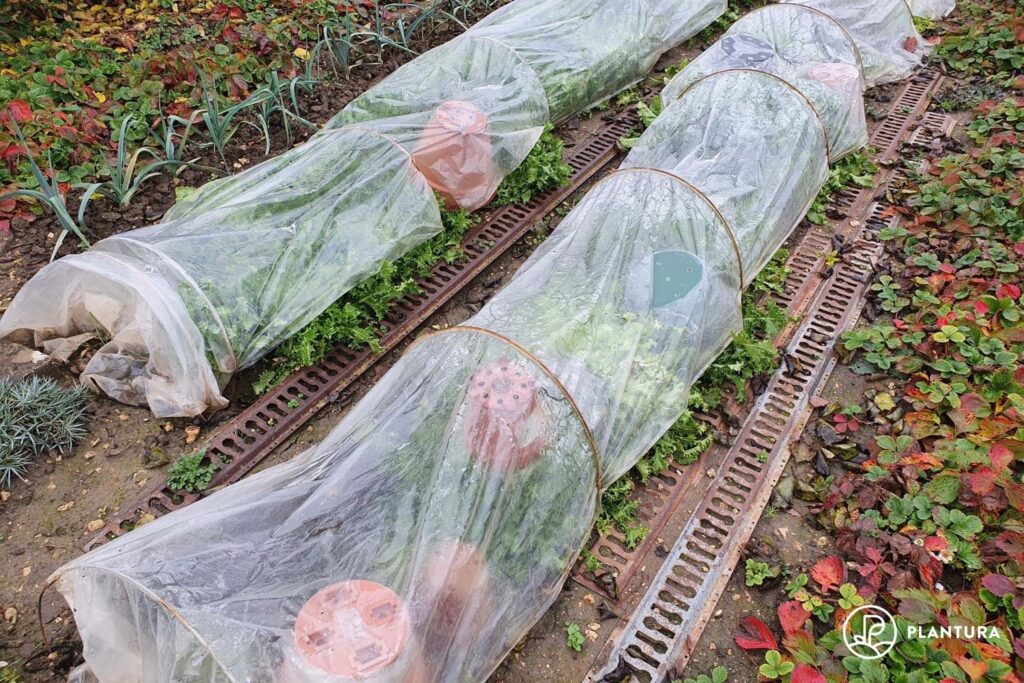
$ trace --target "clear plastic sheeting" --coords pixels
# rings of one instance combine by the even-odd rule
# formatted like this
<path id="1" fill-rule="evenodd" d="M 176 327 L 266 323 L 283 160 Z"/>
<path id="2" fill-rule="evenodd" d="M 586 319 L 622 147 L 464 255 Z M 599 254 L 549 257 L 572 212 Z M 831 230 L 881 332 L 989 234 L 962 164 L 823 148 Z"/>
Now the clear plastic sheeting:
<path id="1" fill-rule="evenodd" d="M 250 183 L 246 193 L 211 204 L 193 215 L 101 240 L 88 252 L 63 258 L 45 267 L 18 294 L 0 322 L 0 335 L 39 345 L 99 328 L 109 341 L 93 356 L 82 374 L 83 383 L 127 404 L 147 404 L 158 417 L 195 414 L 225 405 L 217 380 L 248 366 L 303 327 L 351 287 L 376 272 L 382 262 L 396 258 L 442 229 L 440 214 L 431 188 L 414 168 L 407 153 L 388 140 L 353 127 L 319 134 L 317 143 L 297 148 L 241 174 Z"/>
<path id="2" fill-rule="evenodd" d="M 329 128 L 362 123 L 396 139 L 413 154 L 415 163 L 450 205 L 475 209 L 489 202 L 502 178 L 522 162 L 548 121 L 557 122 L 581 112 L 642 79 L 664 51 L 713 22 L 727 8 L 725 0 L 601 0 L 580 5 L 557 0 L 519 1 L 497 10 L 461 36 L 411 61 L 356 99 L 327 124 Z M 499 115 L 504 109 L 519 113 L 522 121 Z M 457 118 L 444 110 L 458 108 Z M 451 156 L 452 147 L 463 151 Z"/>
<path id="3" fill-rule="evenodd" d="M 279 681 L 283 683 L 483 681 L 557 595 L 595 516 L 598 471 L 589 435 L 564 390 L 529 355 L 502 340 L 472 329 L 428 337 L 409 350 L 322 444 L 303 455 L 147 525 L 61 569 L 59 587 L 74 609 L 88 663 L 101 683 Z"/>
<path id="4" fill-rule="evenodd" d="M 810 207 L 828 174 L 828 147 L 823 123 L 807 98 L 786 81 L 765 72 L 741 69 L 716 72 L 694 83 L 658 117 L 637 142 L 623 164 L 623 168 L 655 168 L 665 170 L 693 184 L 719 209 L 735 237 L 742 259 L 743 285 L 749 284 Z"/>
<path id="5" fill-rule="evenodd" d="M 558 377 L 576 401 L 593 434 L 601 460 L 602 486 L 607 486 L 628 470 L 678 418 L 693 382 L 741 328 L 739 253 L 725 219 L 702 193 L 678 177 L 650 168 L 614 172 L 591 191 L 528 260 L 510 284 L 467 323 L 494 330 L 533 351 Z"/>
<path id="6" fill-rule="evenodd" d="M 870 87 L 904 79 L 922 62 L 927 50 L 927 45 L 916 29 L 910 7 L 905 0 L 782 0 L 817 9 L 832 17 L 846 29 L 856 42 L 862 58 L 865 82 Z"/>
<path id="7" fill-rule="evenodd" d="M 91 331 L 109 340 L 82 373 L 83 383 L 118 400 L 150 407 L 158 417 L 191 416 L 226 405 L 219 389 L 229 376 L 262 358 L 362 280 L 442 230 L 436 192 L 449 207 L 477 208 L 489 202 L 502 179 L 523 161 L 548 122 L 579 112 L 641 78 L 666 48 L 705 27 L 725 9 L 725 0 L 594 0 L 581 7 L 556 0 L 516 0 L 458 38 L 411 61 L 351 104 L 324 130 L 304 144 L 234 176 L 209 183 L 171 209 L 161 224 L 102 240 L 87 254 L 69 256 L 45 268 L 21 290 L 0 322 L 0 334 L 40 346 Z"/>
<path id="8" fill-rule="evenodd" d="M 827 128 L 832 162 L 865 145 L 868 139 L 862 92 L 864 87 L 859 54 L 855 42 L 840 24 L 824 13 L 803 5 L 783 4 L 768 6 L 751 12 L 737 20 L 720 39 L 691 62 L 667 84 L 661 95 L 664 105 L 673 102 L 692 84 L 710 74 L 731 69 L 754 69 L 778 76 L 795 87 L 810 100 Z"/>
<path id="9" fill-rule="evenodd" d="M 956 5 L 955 0 L 910 0 L 911 9 L 915 16 L 936 20 L 946 17 L 955 9 Z"/>
<path id="10" fill-rule="evenodd" d="M 73 608 L 89 665 L 102 683 L 273 681 L 296 683 L 482 681 L 550 606 L 591 528 L 600 492 L 633 466 L 685 409 L 690 385 L 742 327 L 740 287 L 786 238 L 824 178 L 825 134 L 810 105 L 782 79 L 758 71 L 724 71 L 692 86 L 642 137 L 628 168 L 609 175 L 588 193 L 497 296 L 464 325 L 421 338 L 317 448 L 146 525 L 64 566 L 55 576 Z"/>

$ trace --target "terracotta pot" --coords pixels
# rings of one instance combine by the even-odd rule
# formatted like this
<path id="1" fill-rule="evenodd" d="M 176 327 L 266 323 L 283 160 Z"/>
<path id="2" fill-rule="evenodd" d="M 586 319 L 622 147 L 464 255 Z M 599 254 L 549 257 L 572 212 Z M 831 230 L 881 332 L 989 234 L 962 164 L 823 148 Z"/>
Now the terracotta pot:
<path id="1" fill-rule="evenodd" d="M 419 143 L 412 155 L 413 162 L 429 183 L 444 199 L 448 209 L 465 208 L 471 210 L 484 206 L 493 197 L 501 178 L 494 164 L 488 119 L 485 113 L 470 102 L 453 100 L 441 104 L 421 134 Z"/>
<path id="2" fill-rule="evenodd" d="M 339 683 L 351 681 L 372 681 L 376 683 L 424 683 L 428 680 L 418 645 L 412 637 L 410 616 L 401 598 L 386 586 L 367 580 L 354 580 L 332 584 L 322 589 L 307 601 L 300 611 L 293 627 L 293 647 L 289 647 L 281 670 L 280 683 Z"/>
<path id="3" fill-rule="evenodd" d="M 540 456 L 547 444 L 547 421 L 532 373 L 519 363 L 507 361 L 486 364 L 478 369 L 471 378 L 468 393 L 468 407 L 463 427 L 464 443 L 474 459 L 494 468 L 504 470 L 517 470 L 528 466 Z"/>

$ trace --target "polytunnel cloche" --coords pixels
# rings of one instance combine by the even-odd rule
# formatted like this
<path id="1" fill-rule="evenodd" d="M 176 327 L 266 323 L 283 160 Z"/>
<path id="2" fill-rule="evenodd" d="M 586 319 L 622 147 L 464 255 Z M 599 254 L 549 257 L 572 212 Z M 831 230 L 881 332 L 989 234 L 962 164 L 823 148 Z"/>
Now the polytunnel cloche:
<path id="1" fill-rule="evenodd" d="M 780 246 L 821 184 L 827 157 L 822 126 L 803 97 L 777 77 L 753 71 L 726 71 L 697 82 L 641 137 L 627 167 L 603 179 L 584 197 L 499 294 L 463 326 L 428 335 L 414 345 L 318 447 L 105 545 L 57 571 L 57 585 L 73 606 L 89 665 L 102 681 L 276 681 L 322 683 L 353 681 L 483 681 L 555 599 L 593 523 L 600 492 L 635 464 L 685 409 L 690 385 L 741 328 L 740 292 L 764 258 Z"/>
<path id="2" fill-rule="evenodd" d="M 921 63 L 927 51 L 927 45 L 916 29 L 908 0 L 782 0 L 788 2 L 817 9 L 837 20 L 849 33 L 857 43 L 863 63 L 864 78 L 868 88 L 906 78 Z"/>
<path id="3" fill-rule="evenodd" d="M 698 187 L 722 213 L 738 243 L 741 256 L 744 287 L 760 271 L 780 244 L 779 234 L 787 235 L 795 228 L 813 202 L 828 173 L 828 143 L 823 122 L 807 97 L 792 85 L 776 76 L 756 70 L 737 69 L 713 73 L 691 84 L 676 101 L 669 105 L 637 142 L 623 163 L 624 168 L 657 168 L 671 172 Z"/>
<path id="4" fill-rule="evenodd" d="M 231 375 L 251 365 L 297 332 L 359 282 L 443 230 L 436 192 L 447 205 L 474 209 L 488 202 L 503 177 L 523 161 L 549 121 L 575 113 L 639 79 L 667 47 L 704 27 L 724 10 L 724 0 L 596 0 L 584 10 L 557 0 L 516 0 L 464 35 L 409 62 L 351 104 L 329 126 L 306 143 L 236 175 L 209 183 L 171 209 L 162 223 L 102 240 L 86 253 L 68 256 L 46 267 L 21 289 L 0 322 L 0 336 L 45 349 L 82 334 L 95 333 L 106 341 L 82 372 L 82 384 L 126 403 L 149 406 L 156 416 L 192 416 L 227 405 L 220 389 Z"/>
<path id="5" fill-rule="evenodd" d="M 862 96 L 864 85 L 861 73 L 861 58 L 855 42 L 847 31 L 837 21 L 821 11 L 801 5 L 770 5 L 753 11 L 733 23 L 723 36 L 691 62 L 667 84 L 661 95 L 663 105 L 676 100 L 693 83 L 713 73 L 730 69 L 753 69 L 776 75 L 792 85 L 810 100 L 826 127 L 832 162 L 867 143 L 867 129 Z"/>

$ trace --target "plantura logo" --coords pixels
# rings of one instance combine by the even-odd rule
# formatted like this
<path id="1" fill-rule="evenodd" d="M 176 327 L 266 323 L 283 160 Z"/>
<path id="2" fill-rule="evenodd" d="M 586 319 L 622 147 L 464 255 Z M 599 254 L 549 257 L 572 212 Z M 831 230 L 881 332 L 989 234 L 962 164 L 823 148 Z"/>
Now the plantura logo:
<path id="1" fill-rule="evenodd" d="M 873 605 L 863 605 L 850 612 L 843 623 L 842 633 L 845 644 L 852 654 L 861 659 L 873 660 L 882 658 L 895 646 L 898 632 L 895 619 L 892 614 L 883 608 Z"/>

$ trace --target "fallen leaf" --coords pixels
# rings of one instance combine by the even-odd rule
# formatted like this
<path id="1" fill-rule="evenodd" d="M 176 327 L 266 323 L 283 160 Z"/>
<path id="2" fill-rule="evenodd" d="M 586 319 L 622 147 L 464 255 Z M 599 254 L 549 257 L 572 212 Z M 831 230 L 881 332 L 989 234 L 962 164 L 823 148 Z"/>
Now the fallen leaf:
<path id="1" fill-rule="evenodd" d="M 896 405 L 890 393 L 883 392 L 876 395 L 873 399 L 876 406 L 881 410 L 885 412 L 889 412 L 895 409 Z"/>
<path id="2" fill-rule="evenodd" d="M 818 671 L 808 664 L 799 664 L 792 670 L 790 678 L 790 683 L 827 683 L 826 677 Z"/>
<path id="3" fill-rule="evenodd" d="M 829 556 L 819 560 L 814 566 L 811 571 L 811 576 L 819 586 L 823 592 L 827 592 L 839 586 L 843 579 L 844 569 L 842 561 L 837 556 Z"/>
<path id="4" fill-rule="evenodd" d="M 777 611 L 780 624 L 787 635 L 795 632 L 801 630 L 811 615 L 798 600 L 792 600 L 783 603 L 779 606 Z"/>
<path id="5" fill-rule="evenodd" d="M 767 625 L 756 617 L 746 616 L 733 634 L 734 640 L 739 647 L 745 650 L 769 650 L 778 649 L 778 643 L 774 635 Z"/>

